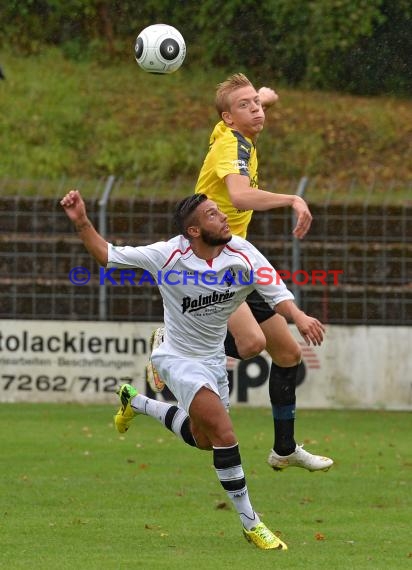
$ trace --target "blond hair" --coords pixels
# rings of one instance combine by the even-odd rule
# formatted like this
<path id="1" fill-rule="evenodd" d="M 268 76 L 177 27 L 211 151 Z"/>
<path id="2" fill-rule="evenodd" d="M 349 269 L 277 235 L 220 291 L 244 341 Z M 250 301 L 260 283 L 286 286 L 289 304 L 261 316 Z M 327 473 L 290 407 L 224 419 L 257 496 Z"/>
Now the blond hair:
<path id="1" fill-rule="evenodd" d="M 219 117 L 221 117 L 222 113 L 230 110 L 230 95 L 235 91 L 241 88 L 246 87 L 253 86 L 249 79 L 245 75 L 241 73 L 236 73 L 229 77 L 223 82 L 217 85 L 216 91 L 215 102 L 216 109 L 218 113 Z"/>

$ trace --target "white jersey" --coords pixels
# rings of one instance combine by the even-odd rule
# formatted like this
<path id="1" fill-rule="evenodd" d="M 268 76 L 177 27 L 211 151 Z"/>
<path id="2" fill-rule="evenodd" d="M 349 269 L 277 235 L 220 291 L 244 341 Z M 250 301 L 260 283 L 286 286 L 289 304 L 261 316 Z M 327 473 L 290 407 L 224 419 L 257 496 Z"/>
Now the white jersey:
<path id="1" fill-rule="evenodd" d="M 149 272 L 158 286 L 163 299 L 165 329 L 165 348 L 172 354 L 193 358 L 224 358 L 224 345 L 229 317 L 255 288 L 272 308 L 282 301 L 295 299 L 293 295 L 279 277 L 270 262 L 249 242 L 235 235 L 217 257 L 211 260 L 200 259 L 193 252 L 189 241 L 182 236 L 177 236 L 167 241 L 139 247 L 125 246 L 120 247 L 109 244 L 108 253 L 108 268 L 140 268 Z"/>

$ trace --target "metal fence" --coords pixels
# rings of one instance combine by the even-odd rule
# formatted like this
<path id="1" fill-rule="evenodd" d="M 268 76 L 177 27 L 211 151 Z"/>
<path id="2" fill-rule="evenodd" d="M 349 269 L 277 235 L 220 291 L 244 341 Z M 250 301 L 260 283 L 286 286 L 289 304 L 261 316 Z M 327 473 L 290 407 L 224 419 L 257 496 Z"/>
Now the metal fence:
<path id="1" fill-rule="evenodd" d="M 290 210 L 282 209 L 254 214 L 248 237 L 286 277 L 285 282 L 295 293 L 303 310 L 327 323 L 341 324 L 412 325 L 412 204 L 376 206 L 371 203 L 355 204 L 348 200 L 344 203 L 334 203 L 332 194 L 323 204 L 310 206 L 314 219 L 310 233 L 301 243 L 291 237 L 293 219 Z M 99 269 L 81 244 L 59 204 L 59 197 L 49 199 L 37 196 L 31 198 L 6 196 L 3 189 L 0 201 L 0 319 L 52 319 L 130 321 L 156 321 L 162 319 L 162 301 L 157 288 L 148 284 L 137 286 L 107 284 L 103 287 L 99 283 Z M 175 233 L 171 217 L 174 201 L 153 197 L 147 201 L 135 195 L 127 199 L 116 198 L 116 188 L 121 182 L 109 178 L 96 187 L 96 196 L 87 201 L 89 216 L 110 242 L 118 244 L 138 245 L 169 238 Z M 87 286 L 74 285 L 69 278 L 70 270 L 80 266 L 90 271 L 91 279 Z"/>

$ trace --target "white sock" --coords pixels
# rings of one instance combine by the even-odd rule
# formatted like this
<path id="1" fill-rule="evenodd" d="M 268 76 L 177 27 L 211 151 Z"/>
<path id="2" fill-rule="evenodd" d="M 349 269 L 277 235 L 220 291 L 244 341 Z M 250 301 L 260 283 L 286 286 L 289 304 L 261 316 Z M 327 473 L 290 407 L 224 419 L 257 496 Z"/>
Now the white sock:
<path id="1" fill-rule="evenodd" d="M 169 410 L 174 404 L 164 402 L 153 399 L 147 397 L 142 394 L 139 394 L 132 398 L 130 403 L 133 409 L 139 413 L 152 417 L 164 424 L 164 419 L 166 415 Z"/>
<path id="2" fill-rule="evenodd" d="M 130 402 L 133 409 L 137 412 L 154 418 L 189 445 L 193 447 L 197 447 L 190 428 L 190 419 L 187 413 L 181 408 L 173 404 L 168 403 L 149 398 L 142 394 L 138 394 Z"/>
<path id="3" fill-rule="evenodd" d="M 216 472 L 221 484 L 238 512 L 243 525 L 246 530 L 250 530 L 260 522 L 260 518 L 254 510 L 251 504 L 245 479 L 244 472 L 242 467 L 238 444 L 234 444 L 236 445 L 224 448 L 217 447 L 213 447 L 214 464 Z"/>

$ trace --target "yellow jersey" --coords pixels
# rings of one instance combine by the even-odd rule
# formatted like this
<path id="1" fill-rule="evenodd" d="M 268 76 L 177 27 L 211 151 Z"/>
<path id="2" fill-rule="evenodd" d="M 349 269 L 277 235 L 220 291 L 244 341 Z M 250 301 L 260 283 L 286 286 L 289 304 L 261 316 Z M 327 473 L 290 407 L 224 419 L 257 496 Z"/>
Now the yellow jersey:
<path id="1" fill-rule="evenodd" d="M 231 129 L 221 120 L 215 127 L 211 135 L 209 143 L 209 149 L 201 169 L 195 189 L 195 193 L 204 193 L 217 204 L 218 208 L 228 216 L 228 223 L 233 234 L 244 238 L 254 210 L 239 210 L 233 206 L 224 179 L 229 174 L 239 174 L 248 177 L 251 188 L 258 188 L 258 165 L 256 147 L 252 140 Z"/>

